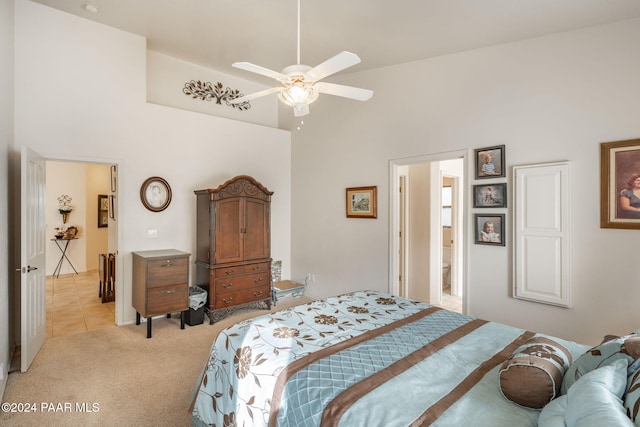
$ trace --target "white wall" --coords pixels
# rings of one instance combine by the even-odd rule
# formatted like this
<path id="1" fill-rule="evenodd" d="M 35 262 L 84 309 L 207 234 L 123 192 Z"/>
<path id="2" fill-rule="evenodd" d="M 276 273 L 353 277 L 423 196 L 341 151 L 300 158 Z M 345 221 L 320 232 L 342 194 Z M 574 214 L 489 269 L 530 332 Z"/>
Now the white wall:
<path id="1" fill-rule="evenodd" d="M 118 165 L 117 223 L 119 244 L 116 317 L 118 323 L 132 322 L 136 316 L 131 304 L 131 251 L 163 248 L 174 248 L 195 253 L 195 190 L 215 186 L 238 174 L 252 175 L 272 191 L 272 257 L 283 261 L 283 276 L 288 277 L 290 265 L 290 184 L 291 180 L 290 132 L 158 105 L 146 103 L 146 44 L 143 38 L 86 20 L 28 1 L 16 2 L 16 94 L 15 109 L 16 147 L 26 145 L 50 159 L 82 160 L 97 163 L 113 163 Z M 146 210 L 139 200 L 139 187 L 149 176 L 161 176 L 169 182 L 173 196 L 170 206 L 164 212 L 156 213 Z M 157 239 L 147 239 L 147 229 L 157 229 Z"/>
<path id="2" fill-rule="evenodd" d="M 213 84 L 222 83 L 223 89 L 238 90 L 241 94 L 246 95 L 269 88 L 268 87 L 194 64 L 153 51 L 148 50 L 147 55 L 147 98 L 148 102 L 219 116 L 272 127 L 277 127 L 278 117 L 278 97 L 273 95 L 255 99 L 250 102 L 250 108 L 246 110 L 231 107 L 224 101 L 217 105 L 216 98 L 209 101 L 187 95 L 183 91 L 185 84 L 194 80 Z"/>
<path id="3" fill-rule="evenodd" d="M 82 163 L 68 162 L 46 161 L 46 238 L 46 275 L 49 276 L 53 274 L 62 254 L 57 246 L 59 243 L 63 249 L 67 242 L 58 242 L 52 241 L 57 227 L 64 229 L 75 225 L 78 229 L 77 240 L 68 241 L 66 256 L 77 272 L 87 272 L 86 263 L 87 230 L 86 169 L 86 165 Z M 58 198 L 62 195 L 67 195 L 72 198 L 71 205 L 74 209 L 68 214 L 67 224 L 63 223 L 62 215 L 58 211 Z M 62 263 L 59 273 L 64 275 L 75 272 L 65 258 Z"/>
<path id="4" fill-rule="evenodd" d="M 9 171 L 10 149 L 13 145 L 14 131 L 14 109 L 13 105 L 14 95 L 13 89 L 14 79 L 14 5 L 12 1 L 0 1 L 0 8 L 0 70 L 0 202 L 9 204 L 9 186 L 10 178 Z M 3 368 L 0 372 L 0 401 L 3 394 L 7 379 L 7 373 L 13 348 L 13 318 L 9 309 L 10 303 L 13 299 L 13 293 L 9 288 L 9 268 L 14 266 L 9 265 L 8 243 L 9 231 L 8 217 L 9 209 L 4 207 L 0 211 L 0 364 Z"/>
<path id="5" fill-rule="evenodd" d="M 67 248 L 66 255 L 78 273 L 98 269 L 98 254 L 108 252 L 108 228 L 97 228 L 97 194 L 109 195 L 110 185 L 109 166 L 74 162 L 46 161 L 46 234 L 47 238 L 46 245 L 46 275 L 53 275 L 62 254 L 58 244 L 64 249 L 65 241 L 56 242 L 51 240 L 55 234 L 55 227 L 65 229 L 75 225 L 78 229 L 77 239 L 70 242 Z M 57 199 L 64 194 L 72 197 L 71 203 L 73 210 L 68 216 L 68 220 L 66 224 L 58 210 L 59 203 Z M 61 265 L 59 274 L 69 274 L 75 272 L 65 259 Z"/>
<path id="6" fill-rule="evenodd" d="M 506 166 L 552 161 L 571 160 L 573 177 L 572 258 L 574 308 L 568 309 L 512 299 L 512 242 L 508 238 L 506 247 L 491 247 L 472 244 L 472 233 L 467 233 L 469 286 L 467 290 L 469 314 L 589 343 L 597 343 L 605 333 L 624 334 L 639 327 L 640 282 L 634 268 L 640 231 L 599 229 L 599 143 L 639 137 L 640 133 L 640 84 L 640 19 L 471 51 L 463 53 L 337 77 L 336 82 L 374 89 L 374 97 L 365 103 L 327 96 L 319 98 L 301 132 L 293 132 L 293 279 L 301 280 L 308 271 L 316 274 L 316 282 L 308 288 L 309 295 L 322 296 L 365 288 L 388 290 L 389 213 L 388 204 L 389 160 L 422 155 L 506 144 Z M 344 188 L 357 185 L 378 185 L 378 219 L 363 221 L 344 218 Z M 510 207 L 506 226 L 511 227 Z"/>

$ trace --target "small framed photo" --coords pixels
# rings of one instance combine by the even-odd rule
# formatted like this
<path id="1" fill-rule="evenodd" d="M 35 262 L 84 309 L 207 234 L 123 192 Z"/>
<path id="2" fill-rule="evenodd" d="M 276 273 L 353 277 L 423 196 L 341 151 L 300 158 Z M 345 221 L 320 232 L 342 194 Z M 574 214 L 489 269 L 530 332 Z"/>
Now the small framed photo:
<path id="1" fill-rule="evenodd" d="M 475 243 L 478 244 L 505 246 L 505 214 L 474 214 L 475 232 Z"/>
<path id="2" fill-rule="evenodd" d="M 507 206 L 506 202 L 507 198 L 507 183 L 496 183 L 498 184 L 482 185 L 473 185 L 473 194 L 474 198 L 473 203 L 473 208 L 503 208 Z"/>
<path id="3" fill-rule="evenodd" d="M 475 150 L 476 171 L 475 178 L 478 179 L 505 177 L 505 145 L 499 145 L 501 146 L 488 147 Z"/>
<path id="4" fill-rule="evenodd" d="M 371 186 L 369 187 L 362 187 L 346 188 L 346 214 L 347 218 L 377 218 L 377 186 Z"/>
<path id="5" fill-rule="evenodd" d="M 98 228 L 108 227 L 109 209 L 109 199 L 107 195 L 98 195 Z"/>
<path id="6" fill-rule="evenodd" d="M 156 177 L 151 177 L 144 181 L 140 190 L 140 197 L 143 204 L 149 211 L 158 212 L 165 210 L 170 204 L 172 195 L 170 186 L 167 181 L 160 177 L 154 176 Z"/>
<path id="7" fill-rule="evenodd" d="M 640 139 L 603 143 L 601 145 L 600 172 L 600 191 L 601 195 L 600 208 L 600 228 L 640 229 Z"/>

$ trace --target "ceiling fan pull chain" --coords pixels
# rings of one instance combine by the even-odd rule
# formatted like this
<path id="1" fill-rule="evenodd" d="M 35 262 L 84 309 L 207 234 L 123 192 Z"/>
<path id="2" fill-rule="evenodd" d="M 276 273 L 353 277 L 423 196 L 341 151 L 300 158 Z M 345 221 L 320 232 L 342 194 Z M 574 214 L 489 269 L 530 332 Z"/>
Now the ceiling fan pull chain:
<path id="1" fill-rule="evenodd" d="M 298 0 L 298 4 L 297 25 L 297 64 L 300 65 L 300 37 L 300 0 Z"/>

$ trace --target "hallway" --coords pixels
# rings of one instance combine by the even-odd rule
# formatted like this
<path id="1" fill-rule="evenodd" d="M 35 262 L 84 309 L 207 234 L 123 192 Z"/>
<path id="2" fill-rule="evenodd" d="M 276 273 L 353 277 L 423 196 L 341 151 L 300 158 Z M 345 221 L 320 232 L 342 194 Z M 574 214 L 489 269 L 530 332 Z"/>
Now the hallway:
<path id="1" fill-rule="evenodd" d="M 98 295 L 99 287 L 99 278 L 97 270 L 78 274 L 66 274 L 59 277 L 47 276 L 46 281 L 46 322 L 47 338 L 66 335 L 73 335 L 115 325 L 115 302 L 102 303 Z"/>

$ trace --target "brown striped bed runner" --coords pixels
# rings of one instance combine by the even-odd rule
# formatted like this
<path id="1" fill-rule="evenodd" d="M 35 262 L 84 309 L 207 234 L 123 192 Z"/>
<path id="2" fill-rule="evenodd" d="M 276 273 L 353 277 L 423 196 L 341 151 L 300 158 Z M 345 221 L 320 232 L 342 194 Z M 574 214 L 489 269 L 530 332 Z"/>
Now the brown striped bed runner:
<path id="1" fill-rule="evenodd" d="M 385 368 L 344 390 L 327 405 L 323 412 L 321 426 L 337 426 L 342 415 L 357 401 L 369 392 L 394 377 L 401 374 L 445 347 L 474 331 L 488 322 L 484 320 L 474 319 L 444 334 Z M 269 418 L 269 426 L 277 426 L 279 410 L 287 382 L 298 372 L 320 359 L 350 348 L 432 314 L 440 309 L 436 307 L 430 307 L 404 319 L 395 322 L 311 354 L 295 361 L 284 369 L 278 377 L 273 393 Z M 507 358 L 515 349 L 535 334 L 531 332 L 524 332 L 492 357 L 481 364 L 448 393 L 430 407 L 414 422 L 411 426 L 426 426 L 434 422 L 452 405 L 481 380 L 484 375 Z"/>

